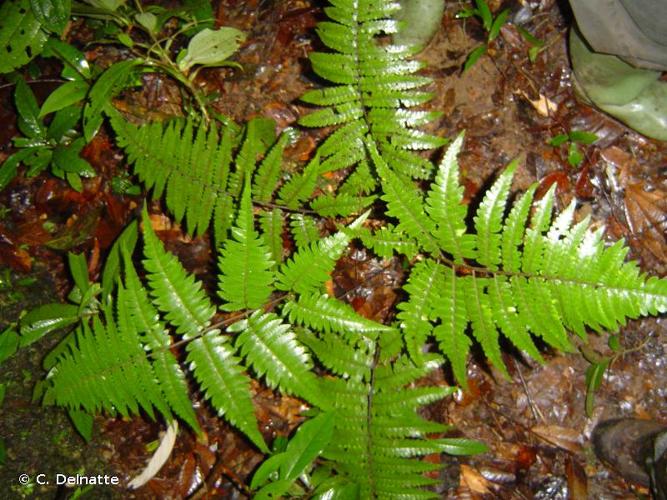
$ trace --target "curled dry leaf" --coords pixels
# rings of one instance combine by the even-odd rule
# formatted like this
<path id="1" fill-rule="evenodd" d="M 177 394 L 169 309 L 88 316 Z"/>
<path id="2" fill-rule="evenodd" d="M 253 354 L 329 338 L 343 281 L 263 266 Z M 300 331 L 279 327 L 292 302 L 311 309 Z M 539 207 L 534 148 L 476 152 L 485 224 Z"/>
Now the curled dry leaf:
<path id="1" fill-rule="evenodd" d="M 474 494 L 490 494 L 491 492 L 489 488 L 490 485 L 488 480 L 477 470 L 467 465 L 463 464 L 461 465 L 460 486 Z"/>
<path id="2" fill-rule="evenodd" d="M 572 453 L 577 453 L 581 451 L 581 434 L 574 429 L 553 425 L 539 425 L 533 427 L 530 431 L 545 441 L 557 447 Z"/>
<path id="3" fill-rule="evenodd" d="M 647 248 L 656 258 L 663 262 L 667 261 L 667 241 L 664 233 L 667 228 L 667 197 L 665 191 L 661 189 L 650 191 L 645 190 L 643 184 L 635 183 L 626 187 L 624 201 L 626 216 L 631 233 L 640 238 L 643 247 Z"/>

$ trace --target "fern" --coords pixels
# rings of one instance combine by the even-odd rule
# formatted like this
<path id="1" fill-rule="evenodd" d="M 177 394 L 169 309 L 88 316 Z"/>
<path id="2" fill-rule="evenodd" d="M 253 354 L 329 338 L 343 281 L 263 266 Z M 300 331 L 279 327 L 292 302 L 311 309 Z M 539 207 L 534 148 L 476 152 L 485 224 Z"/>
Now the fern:
<path id="1" fill-rule="evenodd" d="M 424 477 L 422 473 L 439 469 L 438 465 L 413 459 L 432 453 L 468 454 L 485 451 L 485 446 L 462 439 L 426 438 L 429 434 L 447 432 L 447 426 L 423 419 L 416 411 L 419 406 L 439 400 L 452 392 L 450 387 L 405 387 L 438 366 L 440 360 L 433 356 L 417 368 L 406 358 L 378 361 L 379 351 L 373 348 L 364 353 L 358 349 L 354 351 L 361 370 L 347 369 L 356 376 L 321 378 L 321 384 L 334 402 L 336 414 L 333 437 L 321 455 L 338 475 L 337 479 L 324 484 L 316 492 L 323 496 L 334 496 L 344 491 L 355 491 L 354 498 L 439 498 L 435 493 L 424 490 L 424 486 L 435 484 L 437 480 Z M 323 349 L 321 361 L 335 372 L 340 372 L 340 366 L 329 364 L 333 355 L 328 349 Z"/>
<path id="2" fill-rule="evenodd" d="M 190 234 L 201 234 L 207 230 L 213 219 L 216 241 L 223 241 L 233 220 L 234 206 L 240 196 L 246 173 L 249 179 L 254 170 L 259 156 L 266 152 L 273 137 L 273 123 L 263 119 L 257 119 L 248 123 L 244 139 L 235 158 L 233 153 L 240 136 L 234 126 L 228 125 L 220 129 L 214 122 L 208 127 L 201 125 L 197 126 L 192 119 L 174 119 L 164 123 L 156 122 L 137 126 L 127 121 L 114 109 L 107 106 L 106 110 L 117 138 L 117 143 L 126 151 L 128 163 L 134 164 L 134 171 L 147 188 L 152 190 L 153 198 L 164 197 L 166 204 L 177 222 L 186 221 Z M 280 168 L 283 150 L 295 135 L 288 129 L 273 146 L 259 165 L 254 182 L 257 201 L 264 202 L 269 201 L 281 174 Z"/>
<path id="3" fill-rule="evenodd" d="M 379 37 L 397 32 L 397 22 L 390 17 L 401 7 L 396 1 L 369 1 L 337 0 L 324 10 L 331 21 L 320 22 L 317 27 L 317 33 L 324 44 L 335 52 L 329 53 L 314 52 L 309 55 L 314 72 L 335 86 L 308 91 L 300 99 L 323 108 L 302 118 L 300 124 L 310 127 L 339 126 L 318 149 L 321 159 L 321 172 L 328 172 L 360 164 L 360 168 L 367 169 L 368 159 L 364 146 L 364 137 L 368 135 L 392 169 L 406 176 L 421 179 L 427 178 L 432 168 L 431 163 L 412 151 L 430 149 L 443 145 L 443 140 L 425 133 L 417 128 L 439 117 L 439 113 L 411 109 L 430 100 L 432 94 L 418 89 L 430 83 L 428 78 L 414 75 L 421 67 L 420 63 L 410 58 L 416 49 L 400 45 L 385 45 L 378 42 Z M 372 191 L 373 180 L 365 175 L 351 182 L 353 194 Z"/>
<path id="4" fill-rule="evenodd" d="M 258 308 L 266 302 L 272 290 L 271 286 L 273 279 L 271 270 L 273 263 L 270 257 L 270 252 L 255 230 L 251 201 L 250 184 L 248 181 L 242 198 L 236 226 L 232 228 L 232 237 L 226 241 L 221 253 L 219 265 L 221 271 L 220 278 L 220 296 L 225 302 L 222 308 L 229 311 L 235 311 Z"/>
<path id="5" fill-rule="evenodd" d="M 587 327 L 596 330 L 615 330 L 629 318 L 664 312 L 667 308 L 667 281 L 642 275 L 636 263 L 625 261 L 627 250 L 620 241 L 607 247 L 602 240 L 602 229 L 591 231 L 588 219 L 573 225 L 574 203 L 551 222 L 554 193 L 553 188 L 537 203 L 531 218 L 529 212 L 535 190 L 534 186 L 514 203 L 507 217 L 505 213 L 516 163 L 510 164 L 486 193 L 474 217 L 474 233 L 469 233 L 466 224 L 468 209 L 462 202 L 462 189 L 458 182 L 457 155 L 464 139 L 460 135 L 444 156 L 435 180 L 424 201 L 418 192 L 406 188 L 400 177 L 389 169 L 369 141 L 370 153 L 382 178 L 387 212 L 398 220 L 396 228 L 416 240 L 427 256 L 413 268 L 405 289 L 410 299 L 401 305 L 399 317 L 409 352 L 416 362 L 421 361 L 419 348 L 430 335 L 435 337 L 452 364 L 456 379 L 465 385 L 465 363 L 471 341 L 466 332 L 470 331 L 492 364 L 506 373 L 499 346 L 499 332 L 517 347 L 539 360 L 540 355 L 529 333 L 536 335 L 553 347 L 566 351 L 573 349 L 567 332 L 572 331 L 585 338 Z M 454 269 L 455 265 L 466 272 L 459 276 Z"/>
<path id="6" fill-rule="evenodd" d="M 342 231 L 309 245 L 293 255 L 291 260 L 277 266 L 256 230 L 252 209 L 250 177 L 246 177 L 246 186 L 231 237 L 223 242 L 220 252 L 220 310 L 236 311 L 243 314 L 222 324 L 213 323 L 217 308 L 210 300 L 197 280 L 186 272 L 176 257 L 165 250 L 150 225 L 148 215 L 144 209 L 143 252 L 146 283 L 142 283 L 131 259 L 135 238 L 127 235 L 121 236 L 122 279 L 116 279 L 116 292 L 107 294 L 108 305 L 90 320 L 83 318 L 73 341 L 68 341 L 49 373 L 45 400 L 68 407 L 72 411 L 82 410 L 92 413 L 103 410 L 110 413 L 135 414 L 142 410 L 151 416 L 157 411 L 169 420 L 174 413 L 198 431 L 199 427 L 190 403 L 185 373 L 189 371 L 219 414 L 240 430 L 261 450 L 268 451 L 256 422 L 251 396 L 249 371 L 266 380 L 269 386 L 300 397 L 322 408 L 329 408 L 330 404 L 314 374 L 309 352 L 301 342 L 288 318 L 293 313 L 288 304 L 279 308 L 280 314 L 260 312 L 275 291 L 273 285 L 290 276 L 289 286 L 282 288 L 291 291 L 298 303 L 308 303 L 299 296 L 322 288 L 336 260 L 348 245 L 350 237 Z M 328 320 L 341 327 L 383 331 L 388 328 L 364 319 L 330 299 Z M 314 317 L 319 311 L 301 308 L 298 313 L 299 323 L 315 325 L 315 331 L 326 332 L 328 327 Z M 179 362 L 170 350 L 176 340 L 187 344 L 185 362 Z M 312 275 L 303 270 L 318 262 L 320 273 Z M 112 260 L 113 272 L 117 273 L 121 263 Z M 351 225 L 352 231 L 364 221 L 363 217 Z M 230 326 L 223 333 L 222 325 L 230 322 Z M 276 304 L 289 297 L 284 295 Z"/>

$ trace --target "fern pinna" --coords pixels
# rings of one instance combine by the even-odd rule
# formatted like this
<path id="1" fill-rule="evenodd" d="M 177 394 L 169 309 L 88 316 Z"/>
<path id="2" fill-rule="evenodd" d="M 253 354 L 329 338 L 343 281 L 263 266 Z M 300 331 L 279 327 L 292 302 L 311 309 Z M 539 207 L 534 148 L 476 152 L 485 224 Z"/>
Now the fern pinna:
<path id="1" fill-rule="evenodd" d="M 399 221 L 394 230 L 419 246 L 424 255 L 413 267 L 405 288 L 409 298 L 399 306 L 399 318 L 407 347 L 414 362 L 421 363 L 423 344 L 433 336 L 452 365 L 455 376 L 464 385 L 466 381 L 466 360 L 471 341 L 466 332 L 471 332 L 492 364 L 506 373 L 499 346 L 499 331 L 518 348 L 538 360 L 542 358 L 531 337 L 531 333 L 550 345 L 564 351 L 572 350 L 568 330 L 585 339 L 587 327 L 596 331 L 615 330 L 629 318 L 665 312 L 667 308 L 667 280 L 643 276 L 635 262 L 625 262 L 627 250 L 620 241 L 606 247 L 603 239 L 604 227 L 591 231 L 588 218 L 575 223 L 575 202 L 571 204 L 552 221 L 551 214 L 554 202 L 554 188 L 534 204 L 535 185 L 522 195 L 505 215 L 516 162 L 505 170 L 486 193 L 474 216 L 474 232 L 470 233 L 466 223 L 469 209 L 463 203 L 463 189 L 458 180 L 459 172 L 456 158 L 463 141 L 462 133 L 449 148 L 440 165 L 434 182 L 425 198 L 416 188 L 406 188 L 406 183 L 388 167 L 369 142 L 371 155 L 381 176 L 387 213 Z"/>
<path id="2" fill-rule="evenodd" d="M 324 11 L 331 20 L 318 23 L 317 32 L 323 43 L 335 52 L 330 53 L 314 52 L 309 55 L 314 72 L 335 85 L 309 91 L 300 98 L 305 102 L 323 107 L 301 118 L 299 124 L 309 127 L 339 126 L 318 148 L 321 159 L 320 171 L 325 172 L 356 166 L 355 170 L 342 187 L 341 194 L 356 194 L 360 192 L 372 192 L 376 186 L 375 176 L 371 172 L 363 137 L 368 135 L 388 165 L 396 171 L 414 178 L 423 179 L 428 177 L 432 168 L 432 163 L 413 152 L 438 147 L 445 141 L 417 129 L 440 115 L 436 112 L 411 109 L 431 100 L 431 93 L 419 89 L 432 82 L 428 78 L 413 74 L 421 68 L 421 63 L 410 58 L 419 48 L 381 43 L 379 37 L 397 32 L 398 24 L 392 17 L 400 7 L 398 2 L 386 0 L 334 0 Z"/>

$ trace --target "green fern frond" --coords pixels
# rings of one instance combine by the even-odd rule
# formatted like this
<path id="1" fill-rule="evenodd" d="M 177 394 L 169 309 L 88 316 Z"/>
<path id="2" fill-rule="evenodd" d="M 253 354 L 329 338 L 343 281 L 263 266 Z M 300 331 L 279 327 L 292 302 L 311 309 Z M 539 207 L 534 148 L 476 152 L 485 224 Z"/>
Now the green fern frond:
<path id="1" fill-rule="evenodd" d="M 225 311 L 237 311 L 245 309 L 255 309 L 261 307 L 268 299 L 272 291 L 273 274 L 271 270 L 274 264 L 270 257 L 270 252 L 256 231 L 254 225 L 253 208 L 251 202 L 250 183 L 248 180 L 243 194 L 235 227 L 232 228 L 232 236 L 226 240 L 220 252 L 219 265 L 220 270 L 219 295 L 225 301 L 221 307 Z"/>
<path id="2" fill-rule="evenodd" d="M 300 250 L 296 253 L 279 268 L 276 286 L 279 290 L 292 291 L 302 294 L 317 292 L 330 277 L 331 272 L 349 243 L 350 238 L 346 231 L 340 231 Z M 368 216 L 366 212 L 347 227 L 352 230 L 360 226 Z"/>
<path id="3" fill-rule="evenodd" d="M 475 236 L 467 233 L 466 223 L 467 207 L 461 203 L 463 196 L 463 189 L 458 180 L 458 169 L 457 156 L 462 146 L 464 137 L 462 132 L 449 147 L 440 165 L 434 182 L 428 194 L 426 210 L 432 219 L 440 221 L 437 228 L 433 233 L 442 249 L 453 256 L 457 263 L 461 263 L 463 258 L 475 257 Z"/>
<path id="4" fill-rule="evenodd" d="M 440 297 L 441 289 L 441 283 L 444 278 L 444 268 L 433 261 L 425 260 L 416 264 L 413 268 L 407 283 L 403 288 L 410 295 L 412 300 L 400 303 L 398 307 L 400 311 L 397 316 L 404 334 L 405 342 L 409 353 L 412 359 L 419 364 L 423 363 L 421 350 L 432 332 L 433 326 L 431 322 L 435 317 L 433 310 Z"/>
<path id="5" fill-rule="evenodd" d="M 135 330 L 142 338 L 145 344 L 145 348 L 152 358 L 153 370 L 167 401 L 176 414 L 198 432 L 200 432 L 199 426 L 191 402 L 185 376 L 177 360 L 170 350 L 171 338 L 164 324 L 159 318 L 159 314 L 151 302 L 145 289 L 142 285 L 129 256 L 126 251 L 124 255 L 125 271 L 125 287 L 118 287 L 118 304 L 124 304 L 128 311 Z"/>
<path id="6" fill-rule="evenodd" d="M 320 361 L 324 365 L 333 373 L 345 379 L 350 377 L 358 381 L 369 378 L 372 367 L 372 360 L 368 355 L 368 349 L 375 349 L 375 342 L 362 345 L 354 342 L 350 343 L 334 332 L 324 332 L 317 335 L 309 330 L 302 330 L 298 336 L 302 343 L 308 347 Z"/>
<path id="7" fill-rule="evenodd" d="M 144 254 L 145 258 L 143 262 L 150 286 L 150 291 L 154 304 L 165 314 L 165 318 L 175 327 L 177 333 L 184 334 L 186 338 L 192 338 L 198 335 L 209 325 L 215 309 L 202 289 L 201 283 L 196 281 L 193 276 L 188 274 L 174 255 L 166 251 L 152 229 L 145 207 L 143 213 Z"/>
<path id="8" fill-rule="evenodd" d="M 306 166 L 302 173 L 291 178 L 278 192 L 278 202 L 288 208 L 295 209 L 299 207 L 302 202 L 310 198 L 315 188 L 320 170 L 319 157 L 315 156 Z"/>
<path id="9" fill-rule="evenodd" d="M 334 217 L 339 216 L 346 217 L 359 212 L 367 208 L 377 198 L 374 196 L 353 196 L 347 193 L 340 193 L 336 196 L 328 194 L 318 196 L 310 202 L 311 209 L 318 213 L 321 217 Z"/>
<path id="10" fill-rule="evenodd" d="M 268 452 L 268 449 L 258 428 L 251 397 L 250 380 L 244 372 L 239 359 L 234 356 L 234 351 L 227 337 L 222 335 L 216 329 L 191 341 L 187 346 L 187 360 L 207 399 L 211 400 L 218 413 L 243 432 L 261 451 Z"/>
<path id="11" fill-rule="evenodd" d="M 430 371 L 439 364 L 439 360 L 432 359 L 418 367 L 402 356 L 392 363 L 375 366 L 376 353 L 372 351 L 367 354 L 367 362 L 372 363 L 371 374 L 361 380 L 357 377 L 322 379 L 321 383 L 333 402 L 337 416 L 334 426 L 334 436 L 322 455 L 333 469 L 346 481 L 356 485 L 359 498 L 439 498 L 436 494 L 422 488 L 438 482 L 422 476 L 424 472 L 437 470 L 437 465 L 415 460 L 424 455 L 464 449 L 468 452 L 479 452 L 485 449 L 466 440 L 428 439 L 427 434 L 447 431 L 446 426 L 425 420 L 416 411 L 421 405 L 441 399 L 452 392 L 452 388 L 440 387 L 426 387 L 410 388 L 406 387 Z"/>
<path id="12" fill-rule="evenodd" d="M 284 392 L 299 396 L 321 407 L 327 405 L 320 391 L 316 378 L 311 370 L 312 364 L 306 351 L 300 344 L 289 324 L 283 323 L 276 314 L 257 311 L 246 320 L 238 321 L 227 329 L 231 332 L 237 332 L 236 347 L 258 375 L 264 377 L 271 388 L 279 388 Z"/>
<path id="13" fill-rule="evenodd" d="M 320 230 L 316 222 L 312 217 L 302 214 L 292 214 L 290 221 L 290 227 L 292 235 L 296 244 L 297 248 L 304 248 L 317 241 L 320 236 Z"/>
<path id="14" fill-rule="evenodd" d="M 256 201 L 263 202 L 270 202 L 274 191 L 278 185 L 282 171 L 282 159 L 285 148 L 291 142 L 295 140 L 296 136 L 295 130 L 289 128 L 284 130 L 277 142 L 271 148 L 266 156 L 261 162 L 253 178 L 253 196 Z"/>
<path id="15" fill-rule="evenodd" d="M 391 331 L 392 328 L 365 318 L 356 313 L 352 307 L 327 295 L 309 294 L 301 294 L 297 300 L 288 302 L 283 308 L 283 312 L 291 322 L 305 326 L 319 331 L 330 332 L 337 332 L 346 337 L 356 336 L 360 335 L 375 338 L 374 334 Z"/>
<path id="16" fill-rule="evenodd" d="M 334 2 L 324 10 L 332 21 L 318 23 L 317 32 L 324 44 L 334 52 L 327 53 L 314 52 L 309 55 L 314 72 L 335 86 L 308 91 L 301 97 L 304 102 L 323 107 L 300 119 L 300 124 L 309 127 L 339 126 L 319 148 L 323 171 L 337 170 L 349 167 L 368 159 L 363 145 L 365 136 L 370 134 L 372 141 L 393 170 L 417 178 L 426 178 L 431 170 L 431 164 L 410 151 L 438 147 L 445 143 L 442 139 L 426 134 L 417 128 L 437 118 L 439 113 L 410 109 L 426 102 L 431 98 L 431 94 L 416 89 L 430 83 L 430 79 L 413 75 L 422 67 L 421 63 L 411 58 L 416 50 L 405 46 L 380 44 L 376 37 L 397 32 L 398 24 L 391 16 L 400 8 L 398 2 L 373 0 Z"/>
<path id="17" fill-rule="evenodd" d="M 417 349 L 432 333 L 452 364 L 457 381 L 465 384 L 465 363 L 470 341 L 466 333 L 468 327 L 492 364 L 506 374 L 499 343 L 500 332 L 517 347 L 540 361 L 542 359 L 529 333 L 542 338 L 547 344 L 564 351 L 572 350 L 568 330 L 585 337 L 586 328 L 615 330 L 629 318 L 667 311 L 667 280 L 642 276 L 635 262 L 625 262 L 627 250 L 620 242 L 606 247 L 602 239 L 602 229 L 590 231 L 588 219 L 574 224 L 575 206 L 571 205 L 552 221 L 554 187 L 537 203 L 533 214 L 529 217 L 535 186 L 518 199 L 505 218 L 515 164 L 509 165 L 487 192 L 474 217 L 475 233 L 469 234 L 466 229 L 467 207 L 462 204 L 463 193 L 458 180 L 457 154 L 462 142 L 461 135 L 451 146 L 442 162 L 427 199 L 428 222 L 423 222 L 424 216 L 418 194 L 402 188 L 399 178 L 384 165 L 382 158 L 371 150 L 379 172 L 383 172 L 388 213 L 398 219 L 398 227 L 414 238 L 430 256 L 415 266 L 405 287 L 410 299 L 399 307 L 406 342 L 412 357 L 418 357 Z M 464 271 L 459 277 L 451 266 L 455 263 Z"/>
<path id="18" fill-rule="evenodd" d="M 209 129 L 203 126 L 195 127 L 191 119 L 175 119 L 165 123 L 157 122 L 136 126 L 128 122 L 115 110 L 109 109 L 110 122 L 115 132 L 118 145 L 125 150 L 129 163 L 134 164 L 134 171 L 147 188 L 152 190 L 154 198 L 161 198 L 166 190 L 166 203 L 178 223 L 186 218 L 189 231 L 194 234 L 201 234 L 207 229 L 214 214 L 226 208 L 225 203 L 230 196 L 227 189 L 231 165 L 234 136 L 231 127 L 226 127 L 221 134 L 214 123 Z M 215 215 L 216 222 L 224 219 Z"/>
<path id="19" fill-rule="evenodd" d="M 431 218 L 427 217 L 421 192 L 407 179 L 401 177 L 390 169 L 382 158 L 373 147 L 372 143 L 368 143 L 369 151 L 382 181 L 383 194 L 381 199 L 387 203 L 387 215 L 394 217 L 399 221 L 395 229 L 420 242 L 426 250 L 433 251 L 437 250 L 437 242 L 432 235 L 437 227 Z"/>
<path id="20" fill-rule="evenodd" d="M 260 212 L 259 219 L 259 224 L 262 232 L 262 236 L 265 245 L 269 248 L 271 255 L 271 260 L 275 263 L 282 263 L 284 256 L 283 232 L 284 224 L 284 215 L 281 209 L 275 208 L 270 211 L 264 210 Z"/>
<path id="21" fill-rule="evenodd" d="M 373 233 L 367 230 L 359 233 L 359 238 L 366 247 L 372 249 L 377 256 L 386 259 L 391 258 L 394 253 L 406 255 L 409 258 L 413 258 L 418 252 L 418 247 L 415 241 L 397 230 L 393 224 L 388 224 Z"/>

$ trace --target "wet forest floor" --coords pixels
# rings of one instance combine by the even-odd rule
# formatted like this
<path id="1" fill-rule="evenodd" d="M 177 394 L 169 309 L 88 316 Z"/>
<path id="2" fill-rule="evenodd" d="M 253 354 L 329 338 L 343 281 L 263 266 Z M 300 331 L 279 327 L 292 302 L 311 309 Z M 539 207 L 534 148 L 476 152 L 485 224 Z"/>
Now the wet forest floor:
<path id="1" fill-rule="evenodd" d="M 665 236 L 667 144 L 649 140 L 577 100 L 573 90 L 566 41 L 572 19 L 566 3 L 544 0 L 537 2 L 503 2 L 513 12 L 487 53 L 466 73 L 461 70 L 467 56 L 486 36 L 477 21 L 455 19 L 463 4 L 448 2 L 440 30 L 418 58 L 428 64 L 422 73 L 433 79 L 434 98 L 427 106 L 444 114 L 428 127 L 431 133 L 448 138 L 465 129 L 467 138 L 460 159 L 467 200 L 472 201 L 498 170 L 517 156 L 522 160 L 513 188 L 519 192 L 538 181 L 542 193 L 556 182 L 558 210 L 577 199 L 577 218 L 589 213 L 596 225 L 605 225 L 609 239 L 624 238 L 645 272 L 664 277 L 667 271 Z M 596 422 L 619 415 L 667 421 L 667 331 L 664 318 L 630 321 L 619 333 L 620 350 L 610 350 L 607 335 L 590 335 L 588 350 L 613 360 L 595 397 L 592 415 L 586 415 L 586 370 L 590 364 L 580 353 L 563 354 L 546 350 L 544 366 L 528 360 L 508 347 L 504 354 L 511 381 L 491 369 L 478 354 L 469 361 L 470 388 L 424 410 L 427 417 L 454 425 L 456 434 L 486 442 L 490 451 L 476 457 L 428 457 L 443 464 L 439 492 L 445 498 L 586 498 L 613 499 L 646 497 L 648 491 L 627 483 L 595 458 L 589 439 Z M 85 153 L 100 174 L 80 194 L 48 176 L 18 179 L 0 196 L 0 327 L 16 320 L 21 310 L 65 296 L 70 285 L 64 262 L 65 250 L 85 251 L 90 257 L 106 247 L 141 203 L 141 197 L 111 195 L 105 184 L 123 167 L 123 158 L 102 132 Z M 97 417 L 93 441 L 86 445 L 73 430 L 64 412 L 31 401 L 33 383 L 41 377 L 40 360 L 57 339 L 46 338 L 0 365 L 0 381 L 7 389 L 0 411 L 0 433 L 6 449 L 5 463 L 0 466 L 0 498 L 70 498 L 76 491 L 33 484 L 23 487 L 17 481 L 19 473 L 117 474 L 123 484 L 142 469 L 162 429 L 159 424 L 139 418 L 128 420 Z M 247 40 L 236 58 L 244 69 L 203 70 L 200 83 L 220 95 L 212 106 L 240 122 L 254 116 L 272 117 L 281 131 L 309 110 L 297 97 L 319 83 L 310 70 L 307 52 L 322 48 L 314 32 L 315 23 L 323 18 L 321 2 L 305 0 L 225 2 L 217 2 L 217 22 L 247 31 Z M 184 498 L 198 488 L 197 498 L 244 498 L 242 485 L 262 458 L 202 404 L 196 403 L 206 430 L 204 441 L 182 431 L 170 459 L 155 479 L 136 492 L 109 488 L 81 491 L 85 498 Z M 390 317 L 404 277 L 400 262 L 384 262 L 355 246 L 339 263 L 331 279 L 334 289 L 370 317 Z M 116 104 L 127 113 L 155 118 L 178 113 L 177 93 L 166 78 L 146 76 L 142 92 L 124 96 Z M 257 386 L 255 400 L 265 436 L 286 435 L 299 421 L 300 402 Z M 191 270 L 205 276 L 213 266 L 207 238 L 190 239 L 166 221 L 160 236 Z M 549 145 L 550 138 L 574 130 L 596 133 L 598 141 L 582 147 L 584 158 L 578 166 L 569 165 L 567 147 Z M 0 133 L 3 156 L 15 129 L 10 87 L 0 86 L 0 115 L 7 127 Z M 308 159 L 324 131 L 304 131 L 287 153 L 292 160 Z M 530 44 L 518 33 L 517 24 L 545 42 L 533 63 L 529 58 Z M 451 374 L 445 369 L 430 376 L 430 383 L 452 384 Z M 48 83 L 32 86 L 44 96 L 55 87 Z M 492 10 L 499 10 L 501 2 L 489 1 Z"/>

